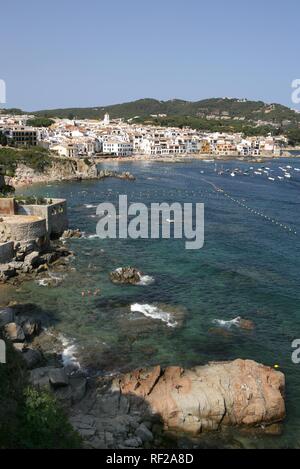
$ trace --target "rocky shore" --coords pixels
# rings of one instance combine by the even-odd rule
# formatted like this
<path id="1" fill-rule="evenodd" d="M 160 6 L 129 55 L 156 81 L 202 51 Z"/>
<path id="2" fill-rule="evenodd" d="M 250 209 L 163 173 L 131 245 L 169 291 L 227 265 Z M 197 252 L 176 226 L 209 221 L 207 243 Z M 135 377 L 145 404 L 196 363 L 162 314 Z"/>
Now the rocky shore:
<path id="1" fill-rule="evenodd" d="M 66 411 L 73 428 L 81 435 L 85 448 L 157 448 L 168 447 L 172 441 L 173 448 L 181 438 L 187 438 L 195 445 L 201 445 L 209 432 L 226 432 L 229 428 L 272 434 L 280 432 L 280 423 L 285 417 L 285 405 L 284 401 L 285 381 L 283 373 L 249 360 L 237 360 L 230 362 L 215 362 L 189 369 L 184 369 L 176 366 L 164 368 L 158 365 L 148 369 L 141 369 L 119 375 L 95 377 L 90 376 L 76 364 L 65 363 L 57 345 L 59 338 L 55 333 L 49 334 L 43 328 L 42 319 L 33 307 L 18 305 L 14 305 L 0 309 L 0 327 L 6 338 L 12 342 L 14 347 L 23 359 L 29 374 L 29 381 L 34 387 L 51 392 Z M 55 346 L 52 355 L 43 348 L 43 335 L 52 336 Z"/>
<path id="2" fill-rule="evenodd" d="M 51 243 L 41 246 L 38 240 L 29 242 L 25 241 L 16 243 L 14 249 L 14 257 L 11 262 L 5 263 L 0 263 L 0 282 L 4 283 L 8 281 L 15 283 L 34 278 L 39 278 L 39 275 L 48 271 L 52 267 L 60 265 L 61 266 L 67 266 L 73 256 L 72 252 L 59 242 Z"/>
<path id="3" fill-rule="evenodd" d="M 93 158 L 88 159 L 60 158 L 52 157 L 50 166 L 46 167 L 43 172 L 38 172 L 29 167 L 24 164 L 19 164 L 16 168 L 14 177 L 5 177 L 6 184 L 16 187 L 26 186 L 37 183 L 44 183 L 48 184 L 52 182 L 60 181 L 85 180 L 102 179 L 111 177 L 130 180 L 132 181 L 136 179 L 131 173 L 106 170 L 101 170 Z"/>

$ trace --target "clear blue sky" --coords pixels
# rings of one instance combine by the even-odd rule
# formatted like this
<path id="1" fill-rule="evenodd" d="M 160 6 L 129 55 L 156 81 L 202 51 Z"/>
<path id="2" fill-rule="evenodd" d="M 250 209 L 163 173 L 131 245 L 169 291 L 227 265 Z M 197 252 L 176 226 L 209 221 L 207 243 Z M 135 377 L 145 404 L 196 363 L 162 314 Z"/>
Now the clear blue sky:
<path id="1" fill-rule="evenodd" d="M 147 97 L 162 99 L 180 98 L 190 100 L 221 96 L 242 97 L 282 103 L 291 106 L 291 80 L 300 77 L 300 47 L 299 32 L 300 0 L 180 0 L 83 0 L 53 0 L 45 2 L 38 0 L 15 0 L 11 2 L 0 2 L 0 22 L 0 78 L 7 82 L 7 107 L 19 107 L 29 110 L 60 107 L 106 105 Z"/>

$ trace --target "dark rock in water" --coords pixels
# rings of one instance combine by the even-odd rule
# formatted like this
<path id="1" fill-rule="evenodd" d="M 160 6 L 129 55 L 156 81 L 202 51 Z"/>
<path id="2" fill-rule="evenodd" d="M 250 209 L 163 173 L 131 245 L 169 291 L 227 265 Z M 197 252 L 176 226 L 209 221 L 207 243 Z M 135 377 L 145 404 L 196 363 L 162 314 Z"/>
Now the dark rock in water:
<path id="1" fill-rule="evenodd" d="M 138 285 L 141 280 L 141 276 L 142 278 L 143 274 L 133 267 L 123 267 L 117 269 L 110 273 L 110 278 L 113 283 L 118 284 L 125 284 Z"/>
<path id="2" fill-rule="evenodd" d="M 2 327 L 6 325 L 7 324 L 14 322 L 14 309 L 9 307 L 7 308 L 0 309 L 0 327 Z"/>

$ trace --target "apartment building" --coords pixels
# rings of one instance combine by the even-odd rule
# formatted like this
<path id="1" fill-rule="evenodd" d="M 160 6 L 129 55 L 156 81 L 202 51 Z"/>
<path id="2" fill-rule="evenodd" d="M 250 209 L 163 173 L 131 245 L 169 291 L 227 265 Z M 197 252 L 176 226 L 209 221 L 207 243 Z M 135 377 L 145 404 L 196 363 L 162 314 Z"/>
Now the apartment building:
<path id="1" fill-rule="evenodd" d="M 30 127 L 26 127 L 18 126 L 19 127 L 15 127 L 7 129 L 4 132 L 7 137 L 8 141 L 18 146 L 36 146 L 37 144 L 38 133 L 37 132 L 34 128 Z"/>
<path id="2" fill-rule="evenodd" d="M 103 141 L 103 154 L 106 154 L 114 156 L 132 156 L 133 152 L 133 144 L 129 142 L 127 142 L 116 140 L 106 140 L 108 141 Z"/>

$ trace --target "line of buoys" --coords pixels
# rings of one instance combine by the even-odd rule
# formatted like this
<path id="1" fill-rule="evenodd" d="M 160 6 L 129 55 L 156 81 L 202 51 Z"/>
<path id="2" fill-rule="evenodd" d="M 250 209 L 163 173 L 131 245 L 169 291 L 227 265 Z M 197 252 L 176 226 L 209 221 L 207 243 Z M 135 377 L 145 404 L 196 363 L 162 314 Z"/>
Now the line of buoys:
<path id="1" fill-rule="evenodd" d="M 293 231 L 293 229 L 287 225 L 283 224 L 283 223 L 269 217 L 265 214 L 253 208 L 248 206 L 237 199 L 233 198 L 230 194 L 226 193 L 223 189 L 219 188 L 214 184 L 202 178 L 203 180 L 213 186 L 218 192 L 222 192 L 223 195 L 233 202 L 244 208 L 246 208 L 249 212 L 261 217 L 284 229 L 292 233 L 293 232 L 296 236 L 297 232 L 298 231 Z"/>

